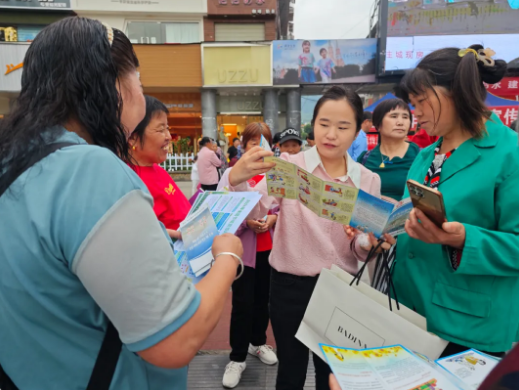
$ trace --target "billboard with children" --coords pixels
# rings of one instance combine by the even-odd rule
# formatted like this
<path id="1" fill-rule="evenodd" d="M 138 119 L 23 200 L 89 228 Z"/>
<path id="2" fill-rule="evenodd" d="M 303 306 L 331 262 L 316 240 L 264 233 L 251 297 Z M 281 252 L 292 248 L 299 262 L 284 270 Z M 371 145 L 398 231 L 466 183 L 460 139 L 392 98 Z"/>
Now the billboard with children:
<path id="1" fill-rule="evenodd" d="M 305 40 L 273 41 L 273 85 L 321 84 L 340 83 L 356 83 L 375 82 L 377 50 L 377 39 L 357 39 L 353 40 Z"/>

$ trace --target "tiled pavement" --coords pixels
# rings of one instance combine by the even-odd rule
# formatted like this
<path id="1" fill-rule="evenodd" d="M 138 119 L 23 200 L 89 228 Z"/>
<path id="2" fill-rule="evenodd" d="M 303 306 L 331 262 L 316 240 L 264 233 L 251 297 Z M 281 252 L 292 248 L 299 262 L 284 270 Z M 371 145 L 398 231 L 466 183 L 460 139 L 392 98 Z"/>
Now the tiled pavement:
<path id="1" fill-rule="evenodd" d="M 220 354 L 216 355 L 198 355 L 189 366 L 188 387 L 189 390 L 202 389 L 223 389 L 222 384 L 222 379 L 226 364 L 230 361 L 227 354 Z M 249 356 L 247 360 L 247 367 L 243 374 L 241 382 L 236 389 L 251 390 L 274 390 L 277 370 L 277 366 L 267 366 L 262 363 L 255 357 Z M 310 360 L 305 390 L 315 389 L 315 379 L 312 359 L 308 359 Z"/>

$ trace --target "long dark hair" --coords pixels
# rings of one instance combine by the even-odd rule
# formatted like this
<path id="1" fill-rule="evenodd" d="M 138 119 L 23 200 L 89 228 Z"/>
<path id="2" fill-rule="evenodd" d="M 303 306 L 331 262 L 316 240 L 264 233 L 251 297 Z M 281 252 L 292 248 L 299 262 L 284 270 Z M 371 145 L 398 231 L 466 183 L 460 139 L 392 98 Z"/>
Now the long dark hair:
<path id="1" fill-rule="evenodd" d="M 165 104 L 158 99 L 151 96 L 145 95 L 146 113 L 144 118 L 135 129 L 132 133 L 141 144 L 142 146 L 144 143 L 144 137 L 145 131 L 154 115 L 157 113 L 162 112 L 168 115 L 169 111 Z"/>
<path id="2" fill-rule="evenodd" d="M 373 124 L 376 130 L 380 133 L 380 129 L 382 125 L 384 117 L 386 116 L 386 114 L 398 108 L 400 108 L 407 111 L 409 115 L 410 121 L 410 125 L 408 131 L 411 129 L 413 121 L 412 113 L 407 103 L 399 98 L 395 98 L 389 99 L 383 101 L 378 104 L 373 112 L 372 118 Z M 380 146 L 382 138 L 379 133 L 378 143 Z"/>
<path id="3" fill-rule="evenodd" d="M 121 96 L 116 87 L 116 83 L 120 84 L 121 77 L 137 69 L 139 64 L 131 43 L 121 31 L 113 28 L 113 41 L 110 45 L 106 28 L 99 21 L 78 17 L 71 17 L 59 21 L 48 26 L 41 31 L 30 46 L 24 60 L 21 91 L 12 111 L 2 123 L 0 129 L 0 192 L 5 188 L 7 183 L 25 169 L 32 154 L 38 152 L 46 143 L 55 141 L 63 132 L 62 126 L 71 119 L 77 121 L 95 144 L 109 149 L 121 158 L 127 160 L 129 156 L 127 136 L 121 122 L 122 102 Z"/>
<path id="4" fill-rule="evenodd" d="M 313 128 L 314 126 L 320 110 L 324 103 L 331 100 L 335 101 L 344 100 L 348 102 L 355 114 L 356 124 L 356 132 L 360 131 L 364 116 L 363 104 L 361 99 L 357 93 L 352 90 L 344 88 L 340 86 L 333 86 L 325 92 L 323 96 L 319 99 L 315 107 L 311 124 Z"/>
<path id="5" fill-rule="evenodd" d="M 433 52 L 425 57 L 416 68 L 406 74 L 401 83 L 401 88 L 404 100 L 409 101 L 409 94 L 420 95 L 430 90 L 434 92 L 435 96 L 439 98 L 433 86 L 440 86 L 445 88 L 453 99 L 456 111 L 464 128 L 475 138 L 479 138 L 483 135 L 485 119 L 490 118 L 490 113 L 485 105 L 486 91 L 483 82 L 494 84 L 500 81 L 505 75 L 507 68 L 506 61 L 496 60 L 494 66 L 487 66 L 476 58 L 475 54 L 470 51 L 461 58 L 459 54 L 460 48 L 445 48 Z M 478 52 L 484 48 L 480 45 L 474 45 L 469 48 Z M 441 113 L 441 107 L 438 117 Z"/>

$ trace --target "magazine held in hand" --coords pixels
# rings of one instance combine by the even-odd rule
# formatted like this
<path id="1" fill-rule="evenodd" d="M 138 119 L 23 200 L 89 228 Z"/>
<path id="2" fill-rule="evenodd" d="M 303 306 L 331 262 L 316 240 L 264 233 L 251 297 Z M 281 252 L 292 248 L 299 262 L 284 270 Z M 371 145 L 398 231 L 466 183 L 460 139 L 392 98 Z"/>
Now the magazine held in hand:
<path id="1" fill-rule="evenodd" d="M 385 201 L 354 187 L 325 181 L 315 176 L 294 164 L 276 157 L 266 157 L 264 162 L 272 162 L 277 165 L 267 173 L 268 194 L 275 197 L 297 200 L 314 213 L 323 218 L 345 225 L 349 225 L 365 233 L 372 232 L 377 238 L 386 233 L 396 236 L 403 233 L 406 220 L 413 207 L 409 198 L 395 204 Z"/>

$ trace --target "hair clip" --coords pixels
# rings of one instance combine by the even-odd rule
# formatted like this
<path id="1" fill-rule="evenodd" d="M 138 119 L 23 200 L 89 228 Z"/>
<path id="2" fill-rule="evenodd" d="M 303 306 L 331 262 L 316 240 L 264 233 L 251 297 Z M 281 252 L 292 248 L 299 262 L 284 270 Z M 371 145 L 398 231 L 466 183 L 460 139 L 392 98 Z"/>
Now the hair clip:
<path id="1" fill-rule="evenodd" d="M 478 55 L 478 60 L 482 62 L 484 66 L 491 67 L 495 66 L 495 61 L 490 57 L 493 57 L 496 53 L 496 52 L 489 48 L 485 48 L 487 49 L 483 49 L 479 50 Z"/>
<path id="2" fill-rule="evenodd" d="M 462 49 L 458 51 L 458 53 L 459 57 L 463 57 L 467 54 L 469 53 L 473 53 L 475 56 L 477 61 L 478 57 L 478 55 L 477 51 L 471 48 L 466 48 L 468 49 Z"/>
<path id="3" fill-rule="evenodd" d="M 112 28 L 106 23 L 102 22 L 103 26 L 105 27 L 107 32 L 107 36 L 110 46 L 112 46 L 114 38 L 114 32 Z"/>

